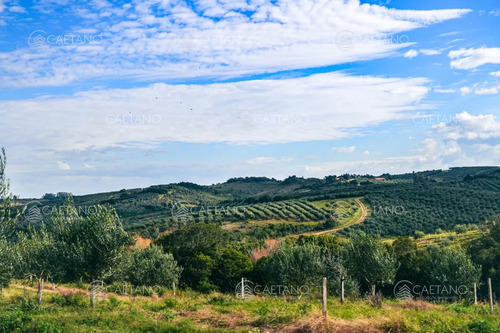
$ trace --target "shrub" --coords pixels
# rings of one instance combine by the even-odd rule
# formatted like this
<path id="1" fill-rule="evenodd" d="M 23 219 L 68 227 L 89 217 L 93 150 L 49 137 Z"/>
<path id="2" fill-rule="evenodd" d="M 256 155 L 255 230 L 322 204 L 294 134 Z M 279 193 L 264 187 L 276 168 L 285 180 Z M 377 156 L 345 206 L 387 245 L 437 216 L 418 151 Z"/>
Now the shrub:
<path id="1" fill-rule="evenodd" d="M 469 332 L 474 333 L 490 333 L 497 332 L 497 331 L 493 325 L 489 322 L 483 320 L 477 319 L 472 322 L 468 324 L 468 326 Z"/>
<path id="2" fill-rule="evenodd" d="M 0 332 L 15 332 L 22 329 L 28 325 L 32 320 L 31 316 L 26 313 L 27 312 L 21 311 L 17 311 L 15 312 L 9 312 L 5 313 L 0 316 Z"/>
<path id="3" fill-rule="evenodd" d="M 177 306 L 178 302 L 176 299 L 170 298 L 165 298 L 163 302 L 164 302 L 164 306 L 169 309 L 174 308 Z"/>
<path id="4" fill-rule="evenodd" d="M 416 240 L 417 239 L 421 238 L 425 236 L 425 233 L 422 231 L 417 230 L 414 232 L 414 236 Z"/>
<path id="5" fill-rule="evenodd" d="M 111 309 L 115 309 L 120 305 L 120 301 L 115 297 L 113 296 L 109 298 L 109 308 Z"/>

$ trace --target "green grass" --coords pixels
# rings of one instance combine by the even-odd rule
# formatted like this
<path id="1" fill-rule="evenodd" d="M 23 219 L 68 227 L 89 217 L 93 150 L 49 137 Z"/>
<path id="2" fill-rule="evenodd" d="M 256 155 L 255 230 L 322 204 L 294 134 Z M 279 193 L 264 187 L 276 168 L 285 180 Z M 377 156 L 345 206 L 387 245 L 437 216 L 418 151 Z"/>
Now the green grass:
<path id="1" fill-rule="evenodd" d="M 482 233 L 478 230 L 471 230 L 463 233 L 449 232 L 438 233 L 432 234 L 428 234 L 420 238 L 414 239 L 413 241 L 420 249 L 430 245 L 443 246 L 462 246 L 466 243 L 474 239 L 479 237 Z M 396 238 L 392 237 L 390 238 L 384 238 L 384 242 L 392 244 Z M 453 237 L 456 236 L 456 239 Z"/>
<path id="2" fill-rule="evenodd" d="M 44 304 L 40 310 L 34 303 L 35 289 L 16 285 L 4 290 L 4 295 L 0 297 L 0 332 L 196 332 L 282 332 L 285 327 L 301 327 L 319 318 L 321 311 L 321 303 L 317 295 L 310 295 L 301 299 L 263 298 L 240 299 L 230 295 L 215 293 L 206 295 L 188 291 L 180 291 L 175 297 L 169 293 L 163 297 L 134 297 L 111 295 L 101 300 L 95 308 L 90 307 L 89 301 L 83 290 L 72 289 L 72 293 L 47 290 L 44 294 Z M 342 306 L 336 299 L 328 298 L 329 325 L 333 332 L 351 332 L 353 327 L 377 328 L 384 332 L 411 332 L 452 332 L 463 333 L 476 332 L 485 333 L 500 332 L 500 318 L 499 314 L 489 315 L 488 308 L 485 304 L 477 306 L 457 303 L 440 305 L 417 301 L 405 302 L 398 300 L 385 300 L 380 308 L 365 300 L 348 300 Z"/>

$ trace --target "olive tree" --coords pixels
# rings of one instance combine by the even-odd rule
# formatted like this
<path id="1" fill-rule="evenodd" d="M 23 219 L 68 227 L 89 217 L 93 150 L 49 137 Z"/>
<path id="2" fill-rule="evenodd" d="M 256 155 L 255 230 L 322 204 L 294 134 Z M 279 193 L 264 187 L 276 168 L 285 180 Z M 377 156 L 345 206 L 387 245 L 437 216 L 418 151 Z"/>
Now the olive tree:
<path id="1" fill-rule="evenodd" d="M 4 287 L 7 287 L 13 275 L 13 247 L 8 240 L 8 236 L 14 231 L 15 223 L 15 219 L 12 219 L 12 213 L 11 209 L 12 203 L 12 195 L 9 191 L 10 183 L 5 174 L 6 162 L 6 157 L 5 150 L 3 147 L 0 154 L 0 296 L 2 293 Z"/>
<path id="2" fill-rule="evenodd" d="M 15 246 L 19 257 L 16 261 L 16 268 L 22 276 L 31 276 L 36 278 L 37 282 L 37 301 L 40 306 L 42 304 L 43 286 L 45 280 L 52 276 L 57 274 L 57 271 L 61 268 L 58 264 L 59 252 L 60 248 L 55 242 L 52 234 L 43 226 L 39 231 L 32 228 L 29 229 L 28 233 L 18 233 L 18 241 Z"/>
<path id="3" fill-rule="evenodd" d="M 132 259 L 128 271 L 128 279 L 133 285 L 162 286 L 170 286 L 174 283 L 178 284 L 182 270 L 174 259 L 172 254 L 165 254 L 160 247 L 156 245 L 152 245 L 145 249 L 137 249 L 132 252 Z"/>
<path id="4" fill-rule="evenodd" d="M 481 276 L 481 265 L 475 265 L 464 249 L 460 248 L 443 248 L 434 254 L 430 267 L 429 275 L 431 283 L 435 284 L 457 286 L 466 286 L 468 290 L 471 290 L 474 283 L 479 284 Z"/>
<path id="5" fill-rule="evenodd" d="M 351 237 L 350 241 L 346 246 L 344 250 L 344 255 L 347 266 L 351 273 L 360 281 L 366 282 L 370 287 L 372 296 L 375 294 L 377 284 L 385 284 L 393 282 L 398 268 L 398 263 L 394 255 L 387 250 L 382 242 L 375 238 L 364 233 L 353 233 Z"/>

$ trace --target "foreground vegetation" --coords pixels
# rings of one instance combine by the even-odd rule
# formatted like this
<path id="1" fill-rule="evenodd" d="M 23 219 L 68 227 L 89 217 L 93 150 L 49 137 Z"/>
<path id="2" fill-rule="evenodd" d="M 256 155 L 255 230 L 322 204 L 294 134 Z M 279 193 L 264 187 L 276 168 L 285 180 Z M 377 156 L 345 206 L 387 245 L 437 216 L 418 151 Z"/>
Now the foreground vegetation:
<path id="1" fill-rule="evenodd" d="M 321 317 L 321 303 L 317 294 L 308 295 L 300 299 L 254 297 L 242 299 L 230 294 L 211 293 L 206 295 L 182 290 L 174 296 L 170 290 L 160 297 L 128 296 L 109 294 L 102 298 L 95 307 L 91 307 L 87 290 L 59 285 L 56 290 L 46 287 L 47 300 L 40 309 L 34 301 L 36 291 L 28 286 L 16 284 L 4 290 L 0 300 L 0 332 L 186 332 L 347 332 L 424 332 L 491 333 L 500 331 L 500 314 L 490 315 L 485 304 L 475 306 L 467 303 L 433 304 L 421 301 L 386 300 L 379 302 L 367 299 L 349 299 L 342 305 L 333 297 L 328 298 L 328 320 Z"/>
<path id="2" fill-rule="evenodd" d="M 172 210 L 177 224 L 142 248 L 134 247 L 134 236 L 123 224 L 119 215 L 112 206 L 96 204 L 92 211 L 81 214 L 72 196 L 66 194 L 61 206 L 34 224 L 32 217 L 40 217 L 36 210 L 21 211 L 9 190 L 9 183 L 4 174 L 6 160 L 4 153 L 0 157 L 0 295 L 0 332 L 55 332 L 78 331 L 141 331 L 148 332 L 245 331 L 308 332 L 335 331 L 356 332 L 498 332 L 498 318 L 487 316 L 483 306 L 470 306 L 475 285 L 480 302 L 487 298 L 486 281 L 491 278 L 495 294 L 500 293 L 500 217 L 492 215 L 497 199 L 478 203 L 480 191 L 469 197 L 468 203 L 486 208 L 478 216 L 489 216 L 479 223 L 454 224 L 453 228 L 435 228 L 431 237 L 422 230 L 414 229 L 412 237 L 395 237 L 385 240 L 375 233 L 356 230 L 375 224 L 381 230 L 391 230 L 392 222 L 399 221 L 405 206 L 372 206 L 367 209 L 357 196 L 324 195 L 312 196 L 307 199 L 266 197 L 256 200 L 247 200 L 241 210 L 227 209 L 214 215 L 201 206 L 184 203 Z M 341 280 L 349 301 L 344 305 L 331 307 L 329 320 L 318 315 L 320 284 L 326 276 L 328 296 L 332 305 L 341 293 Z M 439 180 L 414 176 L 415 193 L 410 191 L 400 197 L 422 203 L 428 199 L 421 190 Z M 476 182 L 468 191 L 484 184 L 495 187 L 491 180 L 497 176 L 496 169 L 487 168 L 462 178 L 466 182 Z M 351 186 L 351 194 L 360 194 L 359 186 L 376 186 L 345 177 L 345 184 L 338 187 Z M 456 303 L 436 305 L 420 301 L 402 302 L 394 299 L 428 299 Z M 399 189 L 383 193 L 391 204 L 399 204 L 394 195 Z M 250 230 L 236 230 L 226 227 L 239 222 Z M 396 178 L 389 181 L 390 186 L 410 183 Z M 253 180 L 236 180 L 227 183 L 234 187 L 241 181 L 255 185 Z M 197 186 L 183 184 L 185 188 L 201 194 Z M 380 220 L 389 213 L 399 217 L 395 220 Z M 295 184 L 303 181 L 292 177 L 285 184 Z M 283 237 L 290 233 L 302 232 L 300 237 Z M 488 190 L 484 199 L 493 198 L 494 190 Z M 427 287 L 417 292 L 408 286 Z M 103 286 L 112 286 L 112 291 L 102 292 Z M 234 294 L 245 295 L 244 299 L 235 299 Z M 374 200 L 373 193 L 362 200 Z M 20 285 L 29 278 L 30 286 Z M 364 221 L 368 213 L 374 218 Z M 194 214 L 192 208 L 203 209 Z M 460 181 L 457 187 L 460 193 L 462 186 Z M 402 231 L 409 224 L 401 224 Z M 327 234 L 338 230 L 338 235 Z"/>

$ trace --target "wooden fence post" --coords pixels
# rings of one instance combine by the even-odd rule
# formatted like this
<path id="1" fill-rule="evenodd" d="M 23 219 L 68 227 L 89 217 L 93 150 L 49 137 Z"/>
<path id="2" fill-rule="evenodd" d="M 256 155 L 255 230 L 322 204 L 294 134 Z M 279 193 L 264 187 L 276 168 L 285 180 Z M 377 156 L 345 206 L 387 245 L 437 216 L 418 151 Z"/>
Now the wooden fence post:
<path id="1" fill-rule="evenodd" d="M 245 296 L 245 289 L 244 282 L 244 278 L 242 278 L 241 283 L 241 297 L 244 298 Z"/>
<path id="2" fill-rule="evenodd" d="M 342 305 L 344 302 L 344 290 L 345 292 L 344 283 L 345 278 L 343 275 L 341 278 L 341 298 L 340 300 Z"/>
<path id="3" fill-rule="evenodd" d="M 325 318 L 327 315 L 327 279 L 325 276 L 323 279 L 323 285 L 322 304 L 322 313 Z"/>
<path id="4" fill-rule="evenodd" d="M 477 286 L 475 282 L 474 285 L 474 304 L 477 305 Z"/>
<path id="5" fill-rule="evenodd" d="M 492 316 L 493 312 L 493 302 L 492 289 L 491 278 L 488 278 L 488 283 L 489 297 L 490 313 Z"/>
<path id="6" fill-rule="evenodd" d="M 174 281 L 173 283 L 173 295 L 175 298 L 176 294 L 176 286 Z"/>

